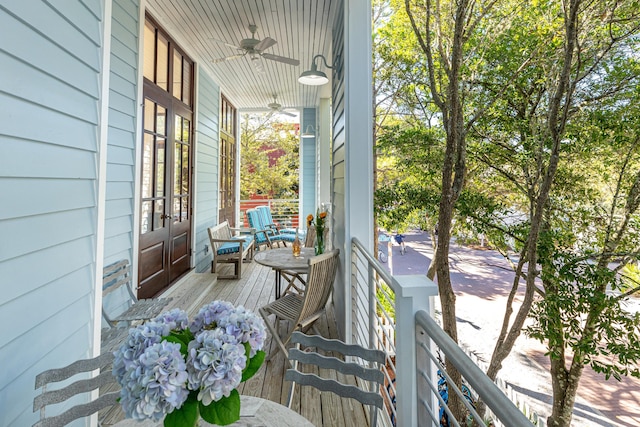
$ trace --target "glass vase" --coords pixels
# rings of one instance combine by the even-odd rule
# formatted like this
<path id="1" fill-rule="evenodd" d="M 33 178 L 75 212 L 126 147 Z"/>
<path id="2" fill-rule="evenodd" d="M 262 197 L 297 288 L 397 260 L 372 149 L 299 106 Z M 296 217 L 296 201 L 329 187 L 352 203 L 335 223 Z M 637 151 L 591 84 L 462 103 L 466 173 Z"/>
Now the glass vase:
<path id="1" fill-rule="evenodd" d="M 324 253 L 325 247 L 325 241 L 324 230 L 319 228 L 317 230 L 317 234 L 315 244 L 315 255 L 319 255 Z"/>

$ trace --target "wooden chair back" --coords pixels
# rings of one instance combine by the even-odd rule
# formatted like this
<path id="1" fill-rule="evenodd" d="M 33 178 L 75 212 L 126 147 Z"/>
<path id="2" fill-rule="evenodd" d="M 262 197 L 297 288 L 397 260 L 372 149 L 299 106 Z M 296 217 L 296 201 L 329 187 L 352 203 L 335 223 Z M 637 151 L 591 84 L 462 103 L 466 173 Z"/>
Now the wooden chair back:
<path id="1" fill-rule="evenodd" d="M 332 290 L 336 275 L 339 263 L 339 249 L 335 249 L 327 253 L 310 258 L 302 307 L 298 316 L 298 321 L 295 323 L 304 330 L 316 320 L 324 313 L 325 307 Z"/>

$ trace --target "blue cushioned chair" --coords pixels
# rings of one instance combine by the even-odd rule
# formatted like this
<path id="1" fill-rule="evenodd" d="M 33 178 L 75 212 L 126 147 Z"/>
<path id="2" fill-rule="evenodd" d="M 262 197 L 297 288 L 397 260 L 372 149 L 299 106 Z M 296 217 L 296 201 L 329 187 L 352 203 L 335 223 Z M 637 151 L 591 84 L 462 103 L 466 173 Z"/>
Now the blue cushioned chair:
<path id="1" fill-rule="evenodd" d="M 289 242 L 293 242 L 295 239 L 296 228 L 282 228 L 274 222 L 272 215 L 271 210 L 269 206 L 259 206 L 255 208 L 259 211 L 261 216 L 262 224 L 267 228 L 273 229 L 278 234 L 282 235 L 282 240 Z M 305 230 L 299 229 L 298 233 L 301 240 L 304 240 L 306 235 Z"/>
<path id="2" fill-rule="evenodd" d="M 285 247 L 287 240 L 283 239 L 281 234 L 277 234 L 276 231 L 266 226 L 262 220 L 262 216 L 257 209 L 248 209 L 246 212 L 247 220 L 251 228 L 254 229 L 255 243 L 256 248 L 259 249 L 264 246 L 272 248 L 274 243 L 275 244 L 279 245 L 281 241 Z"/>

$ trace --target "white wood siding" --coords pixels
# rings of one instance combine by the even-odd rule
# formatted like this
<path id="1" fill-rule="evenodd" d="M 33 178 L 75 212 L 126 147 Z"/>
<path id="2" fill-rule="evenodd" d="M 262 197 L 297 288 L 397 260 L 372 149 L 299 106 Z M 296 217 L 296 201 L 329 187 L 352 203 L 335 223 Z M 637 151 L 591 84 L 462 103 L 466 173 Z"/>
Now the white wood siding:
<path id="1" fill-rule="evenodd" d="M 318 127 L 316 121 L 316 108 L 304 108 L 302 114 L 301 127 L 302 125 L 301 133 L 306 132 L 308 126 L 312 126 L 316 135 L 311 138 L 301 138 L 301 197 L 302 195 L 300 217 L 301 215 L 301 224 L 305 224 L 305 219 L 308 214 L 316 214 L 316 202 L 317 172 L 316 146 L 318 139 Z"/>
<path id="2" fill-rule="evenodd" d="M 99 0 L 48 3 L 42 2 L 1 0 L 0 5 L 0 200 L 0 312 L 0 361 L 0 426 L 30 426 L 38 416 L 32 412 L 34 380 L 37 373 L 90 355 L 93 330 L 94 281 L 96 265 L 95 254 L 97 234 L 97 187 L 101 81 L 103 2 Z"/>
<path id="3" fill-rule="evenodd" d="M 341 250 L 342 270 L 337 276 L 333 294 L 335 309 L 336 320 L 340 334 L 344 338 L 346 288 L 348 281 L 345 280 L 344 267 L 344 262 L 349 259 L 345 253 L 348 236 L 346 236 L 346 222 L 345 161 L 345 139 L 344 68 L 344 19 L 343 6 L 336 15 L 336 20 L 333 31 L 333 56 L 332 121 L 332 188 L 331 192 L 332 204 L 332 221 L 331 228 L 333 245 Z"/>
<path id="4" fill-rule="evenodd" d="M 196 134 L 195 184 L 196 188 L 195 201 L 195 224 L 196 232 L 194 250 L 196 271 L 200 272 L 209 271 L 212 257 L 211 248 L 205 254 L 205 245 L 209 245 L 207 228 L 217 224 L 219 204 L 219 132 L 220 90 L 217 84 L 200 68 L 197 81 Z"/>
<path id="5" fill-rule="evenodd" d="M 140 12 L 138 0 L 114 0 L 112 6 L 112 26 L 111 45 L 108 132 L 105 221 L 104 266 L 126 258 L 135 265 L 133 249 L 133 241 L 137 232 L 134 227 L 136 142 L 137 130 L 139 65 Z M 102 303 L 109 313 L 121 312 L 127 307 L 128 295 L 124 290 L 109 295 Z"/>

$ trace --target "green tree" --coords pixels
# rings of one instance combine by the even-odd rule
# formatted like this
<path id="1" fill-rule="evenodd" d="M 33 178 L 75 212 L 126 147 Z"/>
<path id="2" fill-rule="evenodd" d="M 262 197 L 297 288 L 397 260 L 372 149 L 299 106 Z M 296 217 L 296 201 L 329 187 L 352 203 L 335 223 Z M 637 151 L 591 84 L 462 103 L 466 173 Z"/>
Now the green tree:
<path id="1" fill-rule="evenodd" d="M 615 275 L 604 274 L 609 261 L 616 259 L 622 265 L 637 256 L 638 250 L 630 242 L 637 242 L 636 186 L 638 167 L 634 145 L 636 122 L 631 106 L 637 105 L 637 38 L 639 21 L 634 1 L 589 2 L 578 0 L 564 2 L 471 1 L 441 2 L 406 0 L 404 5 L 423 55 L 418 63 L 426 62 L 428 93 L 421 105 L 436 105 L 441 114 L 431 117 L 423 127 L 442 126 L 444 133 L 441 190 L 440 197 L 417 197 L 415 179 L 396 174 L 393 186 L 376 193 L 378 203 L 393 222 L 412 198 L 428 203 L 438 200 L 439 244 L 435 259 L 445 330 L 455 339 L 455 301 L 448 274 L 448 244 L 455 218 L 465 218 L 464 223 L 488 234 L 506 253 L 507 242 L 514 242 L 519 255 L 501 332 L 493 354 L 488 373 L 494 380 L 531 312 L 543 322 L 531 332 L 550 346 L 555 403 L 548 425 L 568 426 L 582 369 L 587 364 L 610 375 L 634 373 L 629 367 L 636 361 L 637 330 L 634 319 L 628 319 L 629 334 L 610 334 L 615 345 L 571 347 L 574 343 L 597 342 L 609 323 L 624 323 L 608 301 L 606 288 L 619 286 Z M 558 318 L 576 319 L 576 307 L 580 307 L 581 326 L 565 331 L 561 322 L 544 321 L 543 313 L 553 313 Z M 579 291 L 572 303 L 568 303 L 563 288 L 592 288 L 593 302 L 585 304 Z M 612 354 L 617 350 L 617 363 L 594 363 L 589 354 Z M 580 264 L 587 254 L 596 263 L 597 271 L 591 271 Z M 413 141 L 409 132 L 388 139 L 398 144 Z M 556 356 L 569 351 L 576 355 L 571 364 Z M 516 312 L 513 303 L 520 293 L 525 301 Z M 563 267 L 564 280 L 552 280 Z M 396 147 L 394 153 L 404 162 L 402 150 Z M 616 130 L 606 123 L 619 123 Z"/>
<path id="2" fill-rule="evenodd" d="M 248 199 L 253 195 L 264 196 L 274 199 L 289 199 L 298 197 L 299 171 L 299 138 L 296 123 L 277 121 L 277 116 L 265 119 L 263 115 L 255 115 L 244 114 L 241 119 L 241 171 L 240 176 L 241 198 Z"/>

